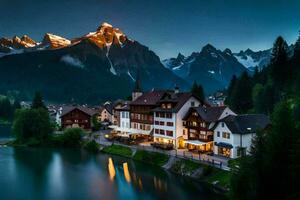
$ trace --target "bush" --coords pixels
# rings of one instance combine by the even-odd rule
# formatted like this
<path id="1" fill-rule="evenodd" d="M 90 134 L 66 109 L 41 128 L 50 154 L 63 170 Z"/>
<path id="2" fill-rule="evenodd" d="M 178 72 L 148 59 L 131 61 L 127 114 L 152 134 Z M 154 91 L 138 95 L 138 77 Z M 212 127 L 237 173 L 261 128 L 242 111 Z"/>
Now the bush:
<path id="1" fill-rule="evenodd" d="M 99 151 L 100 145 L 94 140 L 87 142 L 84 146 L 84 148 L 88 151 L 92 153 L 98 153 Z"/>
<path id="2" fill-rule="evenodd" d="M 168 161 L 169 157 L 168 155 L 163 154 L 154 152 L 150 152 L 142 150 L 140 150 L 136 152 L 133 158 L 135 160 L 140 161 L 151 164 L 159 166 L 163 166 Z"/>
<path id="3" fill-rule="evenodd" d="M 194 171 L 200 167 L 202 167 L 202 165 L 189 160 L 181 160 L 177 161 L 171 168 L 171 172 L 172 170 L 174 173 L 186 175 L 191 175 Z"/>
<path id="4" fill-rule="evenodd" d="M 84 134 L 84 131 L 80 128 L 70 128 L 65 130 L 63 135 L 62 138 L 64 146 L 71 147 L 75 147 L 80 146 L 81 139 Z"/>

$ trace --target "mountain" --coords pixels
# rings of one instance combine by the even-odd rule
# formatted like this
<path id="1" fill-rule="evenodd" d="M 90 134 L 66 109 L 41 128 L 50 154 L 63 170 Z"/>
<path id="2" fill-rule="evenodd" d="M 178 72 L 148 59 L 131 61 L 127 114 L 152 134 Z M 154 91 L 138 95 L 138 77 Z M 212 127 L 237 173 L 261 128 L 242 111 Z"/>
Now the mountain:
<path id="1" fill-rule="evenodd" d="M 248 49 L 244 51 L 240 51 L 239 53 L 235 53 L 234 55 L 240 63 L 244 65 L 247 68 L 252 71 L 257 67 L 260 69 L 264 67 L 270 63 L 271 55 L 271 49 L 260 51 L 255 52 L 248 48 Z"/>
<path id="2" fill-rule="evenodd" d="M 178 76 L 187 80 L 191 83 L 196 81 L 202 85 L 207 93 L 213 92 L 216 90 L 226 88 L 233 75 L 240 75 L 244 71 L 248 71 L 236 58 L 233 53 L 228 48 L 223 51 L 219 50 L 210 44 L 205 45 L 200 52 L 193 52 L 190 56 L 186 57 L 180 54 L 175 58 L 167 59 L 162 61 L 165 67 L 173 71 Z"/>
<path id="3" fill-rule="evenodd" d="M 234 55 L 240 63 L 250 70 L 250 71 L 254 71 L 255 67 L 258 67 L 258 69 L 262 69 L 262 68 L 267 66 L 270 62 L 272 55 L 272 50 L 271 48 L 266 50 L 260 51 L 254 51 L 248 48 L 248 49 L 244 51 L 240 51 L 239 53 L 234 53 Z M 289 45 L 287 51 L 290 58 L 294 55 L 293 54 L 295 46 L 296 45 L 293 44 Z"/>
<path id="4" fill-rule="evenodd" d="M 172 88 L 175 84 L 179 86 L 183 89 L 187 89 L 189 84 L 174 74 L 163 66 L 158 56 L 147 47 L 134 40 L 130 39 L 120 30 L 107 23 L 103 23 L 96 31 L 73 39 L 67 39 L 63 37 L 48 33 L 44 37 L 41 42 L 35 42 L 30 39 L 10 39 L 4 38 L 0 39 L 0 76 L 1 82 L 0 89 L 0 93 L 4 93 L 8 91 L 18 91 L 22 97 L 29 99 L 35 91 L 40 90 L 47 100 L 58 102 L 68 102 L 73 101 L 87 103 L 97 103 L 110 99 L 124 98 L 130 94 L 132 87 L 138 74 L 144 90 L 155 88 Z"/>

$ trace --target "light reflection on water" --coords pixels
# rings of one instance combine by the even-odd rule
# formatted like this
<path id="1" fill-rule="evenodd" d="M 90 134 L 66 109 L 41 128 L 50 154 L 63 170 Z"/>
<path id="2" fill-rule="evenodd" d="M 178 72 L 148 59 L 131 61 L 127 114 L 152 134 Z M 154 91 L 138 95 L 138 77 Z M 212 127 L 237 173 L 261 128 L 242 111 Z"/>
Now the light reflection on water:
<path id="1" fill-rule="evenodd" d="M 185 178 L 173 175 L 159 168 L 136 162 L 123 158 L 104 154 L 92 155 L 84 151 L 72 149 L 56 149 L 34 148 L 7 148 L 0 148 L 0 189 L 1 199 L 18 199 L 27 200 L 44 199 L 48 200 L 57 199 L 80 199 L 129 200 L 144 199 L 148 200 L 157 199 L 176 199 L 176 200 L 197 198 L 207 200 L 215 199 L 212 195 L 203 189 L 201 185 L 185 179 Z"/>

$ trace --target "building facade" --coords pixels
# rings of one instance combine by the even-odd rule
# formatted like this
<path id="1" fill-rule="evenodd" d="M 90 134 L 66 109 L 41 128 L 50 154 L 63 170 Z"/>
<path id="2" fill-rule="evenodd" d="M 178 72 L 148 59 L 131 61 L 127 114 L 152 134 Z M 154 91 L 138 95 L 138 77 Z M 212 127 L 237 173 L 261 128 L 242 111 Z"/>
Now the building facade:
<path id="1" fill-rule="evenodd" d="M 183 137 L 184 133 L 183 120 L 182 122 L 183 117 L 189 109 L 191 107 L 196 106 L 200 106 L 200 100 L 190 93 L 181 93 L 174 91 L 176 92 L 170 92 L 166 93 L 163 99 L 159 103 L 158 107 L 154 109 L 154 135 L 153 133 L 154 138 L 154 142 L 164 144 L 172 144 L 176 148 L 183 147 Z"/>
<path id="2" fill-rule="evenodd" d="M 186 134 L 184 138 L 185 140 L 185 146 L 190 150 L 194 150 L 202 152 L 212 152 L 213 150 L 214 133 L 212 129 L 213 125 L 219 120 L 229 115 L 234 115 L 236 114 L 227 107 L 223 106 L 214 107 L 202 106 L 194 107 L 189 110 L 183 119 L 184 121 L 184 125 Z"/>
<path id="3" fill-rule="evenodd" d="M 97 112 L 93 110 L 88 108 L 82 107 L 76 106 L 78 107 L 65 107 L 63 110 L 61 117 L 61 123 L 62 129 L 71 128 L 81 128 L 85 130 L 91 130 L 92 128 L 92 117 L 97 115 Z"/>
<path id="4" fill-rule="evenodd" d="M 249 153 L 251 146 L 253 137 L 256 135 L 257 130 L 267 128 L 270 123 L 270 121 L 266 115 L 258 114 L 248 114 L 244 115 L 240 115 L 236 116 L 230 115 L 218 121 L 213 129 L 214 131 L 214 154 L 224 156 L 230 158 L 237 158 L 241 156 Z"/>

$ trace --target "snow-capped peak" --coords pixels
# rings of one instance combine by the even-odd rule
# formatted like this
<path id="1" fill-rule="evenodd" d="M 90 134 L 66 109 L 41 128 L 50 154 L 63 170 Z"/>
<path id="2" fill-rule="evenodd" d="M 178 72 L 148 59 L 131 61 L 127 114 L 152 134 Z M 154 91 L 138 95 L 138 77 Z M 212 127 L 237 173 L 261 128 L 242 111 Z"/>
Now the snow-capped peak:
<path id="1" fill-rule="evenodd" d="M 46 33 L 43 39 L 43 40 L 42 44 L 44 45 L 48 45 L 52 48 L 54 49 L 59 48 L 65 47 L 70 45 L 71 43 L 71 41 L 67 39 L 57 35 L 55 35 L 51 33 Z"/>
<path id="2" fill-rule="evenodd" d="M 101 27 L 114 27 L 112 25 L 106 22 L 103 22 L 101 25 Z"/>

